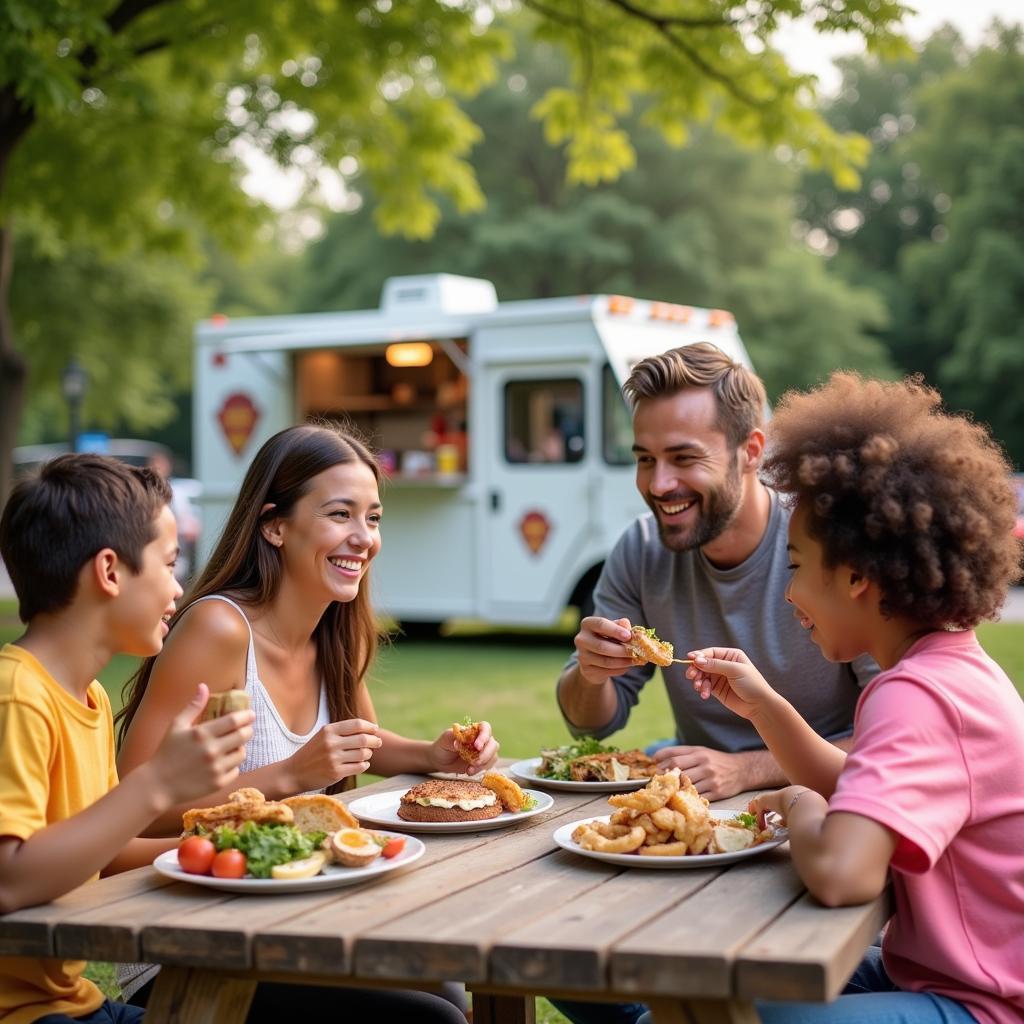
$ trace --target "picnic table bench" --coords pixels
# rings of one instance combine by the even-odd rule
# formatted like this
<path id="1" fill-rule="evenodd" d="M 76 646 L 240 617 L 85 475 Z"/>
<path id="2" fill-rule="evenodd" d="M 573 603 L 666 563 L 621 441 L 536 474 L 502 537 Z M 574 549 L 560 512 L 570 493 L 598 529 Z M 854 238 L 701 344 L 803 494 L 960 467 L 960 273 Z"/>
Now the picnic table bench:
<path id="1" fill-rule="evenodd" d="M 557 792 L 551 810 L 505 829 L 448 835 L 425 834 L 426 854 L 407 868 L 359 886 L 290 895 L 235 895 L 171 880 L 146 867 L 82 886 L 53 902 L 0 917 L 0 955 L 153 962 L 163 965 L 147 1009 L 146 1024 L 235 1024 L 244 1020 L 257 980 L 426 989 L 446 980 L 464 981 L 472 992 L 475 1024 L 526 1024 L 534 1020 L 534 994 L 577 999 L 647 1002 L 659 1024 L 757 1022 L 753 999 L 828 1000 L 837 995 L 890 914 L 888 894 L 864 906 L 829 910 L 807 895 L 792 866 L 786 845 L 729 867 L 656 870 L 621 868 L 559 850 L 550 837 L 557 826 L 610 810 L 603 795 Z M 422 777 L 397 776 L 349 795 L 408 788 Z M 741 808 L 746 801 L 735 797 L 722 805 Z"/>

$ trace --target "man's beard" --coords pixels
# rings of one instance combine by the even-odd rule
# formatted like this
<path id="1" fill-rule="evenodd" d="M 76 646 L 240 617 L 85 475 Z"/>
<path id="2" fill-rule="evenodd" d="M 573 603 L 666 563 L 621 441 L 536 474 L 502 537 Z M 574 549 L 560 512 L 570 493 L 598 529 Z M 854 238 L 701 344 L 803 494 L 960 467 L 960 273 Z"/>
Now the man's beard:
<path id="1" fill-rule="evenodd" d="M 732 463 L 722 483 L 698 498 L 698 519 L 691 527 L 684 527 L 665 524 L 656 505 L 688 500 L 688 496 L 678 496 L 670 495 L 659 497 L 658 502 L 653 501 L 649 494 L 643 495 L 654 513 L 661 541 L 668 550 L 679 552 L 705 546 L 717 538 L 729 528 L 738 513 L 742 499 L 742 480 L 738 468 L 738 461 L 734 455 Z"/>

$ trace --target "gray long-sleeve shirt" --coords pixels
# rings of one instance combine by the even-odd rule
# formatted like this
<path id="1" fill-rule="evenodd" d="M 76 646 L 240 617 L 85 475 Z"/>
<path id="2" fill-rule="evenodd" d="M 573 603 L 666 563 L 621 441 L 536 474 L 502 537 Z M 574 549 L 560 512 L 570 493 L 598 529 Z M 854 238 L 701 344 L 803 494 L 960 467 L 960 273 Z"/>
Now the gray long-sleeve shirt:
<path id="1" fill-rule="evenodd" d="M 846 665 L 827 662 L 794 616 L 783 595 L 788 581 L 787 529 L 790 512 L 772 491 L 768 528 L 754 552 L 740 565 L 725 569 L 715 568 L 699 549 L 673 553 L 661 543 L 652 513 L 641 516 L 626 530 L 609 555 L 594 591 L 595 615 L 655 629 L 659 638 L 674 643 L 677 658 L 687 651 L 714 645 L 742 648 L 771 686 L 791 703 L 819 734 L 835 739 L 851 732 L 854 708 L 861 688 L 879 669 L 868 656 Z M 673 665 L 662 669 L 675 719 L 678 742 L 734 752 L 764 747 L 752 725 L 713 699 L 702 701 L 685 677 L 685 666 Z M 594 735 L 601 739 L 624 727 L 644 685 L 654 675 L 654 664 L 634 668 L 613 679 L 618 703 L 614 717 L 600 729 L 578 729 L 565 719 L 573 735 Z M 575 651 L 565 667 L 577 664 Z"/>

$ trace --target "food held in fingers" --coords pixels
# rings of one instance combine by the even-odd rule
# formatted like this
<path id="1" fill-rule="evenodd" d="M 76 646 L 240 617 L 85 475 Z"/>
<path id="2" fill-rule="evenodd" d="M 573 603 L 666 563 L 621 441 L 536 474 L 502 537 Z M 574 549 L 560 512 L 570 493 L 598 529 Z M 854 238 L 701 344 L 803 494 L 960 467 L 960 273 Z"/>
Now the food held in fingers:
<path id="1" fill-rule="evenodd" d="M 210 693 L 207 704 L 199 721 L 204 722 L 238 710 L 245 710 L 250 708 L 250 700 L 249 695 L 245 690 L 236 689 L 214 693 Z"/>
<path id="2" fill-rule="evenodd" d="M 536 800 L 521 789 L 519 785 L 511 779 L 497 772 L 486 772 L 481 780 L 481 784 L 495 793 L 506 811 L 516 813 L 532 809 L 536 804 Z"/>
<path id="3" fill-rule="evenodd" d="M 479 756 L 479 751 L 475 748 L 474 744 L 479 735 L 482 723 L 471 721 L 468 716 L 460 722 L 453 723 L 452 728 L 455 750 L 460 759 L 468 765 L 473 764 Z"/>
<path id="4" fill-rule="evenodd" d="M 658 666 L 665 667 L 672 664 L 674 653 L 673 645 L 658 638 L 654 629 L 641 626 L 633 626 L 631 630 L 631 639 L 626 646 L 632 658 L 634 665 L 644 665 L 652 662 Z"/>
<path id="5" fill-rule="evenodd" d="M 503 811 L 503 807 L 495 792 L 476 782 L 458 779 L 452 780 L 432 779 L 409 789 L 400 799 L 397 815 L 404 820 L 419 822 L 460 822 L 489 819 L 499 816 Z"/>

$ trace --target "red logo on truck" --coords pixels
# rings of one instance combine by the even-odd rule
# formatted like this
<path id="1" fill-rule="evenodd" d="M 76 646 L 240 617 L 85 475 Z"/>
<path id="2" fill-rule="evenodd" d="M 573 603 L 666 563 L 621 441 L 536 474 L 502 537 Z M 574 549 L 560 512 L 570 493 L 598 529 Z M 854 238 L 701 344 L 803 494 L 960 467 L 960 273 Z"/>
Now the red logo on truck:
<path id="1" fill-rule="evenodd" d="M 248 442 L 262 413 L 246 393 L 232 393 L 225 398 L 217 415 L 226 439 L 236 456 L 241 454 Z"/>
<path id="2" fill-rule="evenodd" d="M 539 511 L 533 510 L 524 514 L 519 524 L 520 531 L 526 543 L 532 554 L 538 554 L 545 543 L 551 529 L 551 525 L 543 513 Z"/>

